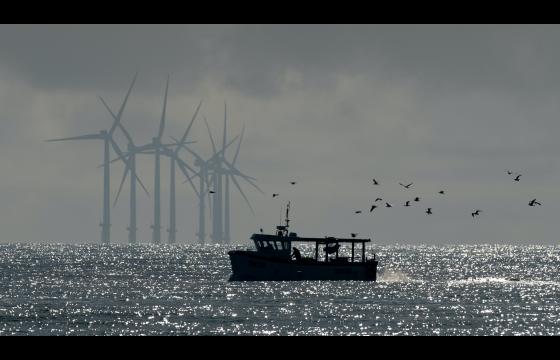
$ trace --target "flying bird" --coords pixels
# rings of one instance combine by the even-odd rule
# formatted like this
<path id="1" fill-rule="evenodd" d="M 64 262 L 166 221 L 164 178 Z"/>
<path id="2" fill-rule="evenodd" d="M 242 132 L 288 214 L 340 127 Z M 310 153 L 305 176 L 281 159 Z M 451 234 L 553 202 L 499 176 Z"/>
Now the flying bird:
<path id="1" fill-rule="evenodd" d="M 295 181 L 291 181 L 290 183 L 291 185 L 295 185 L 297 183 Z"/>
<path id="2" fill-rule="evenodd" d="M 431 208 L 428 208 L 426 211 L 427 214 L 432 214 Z"/>
<path id="3" fill-rule="evenodd" d="M 512 171 L 508 170 L 506 170 L 506 171 L 508 175 L 512 175 L 514 173 Z"/>
<path id="4" fill-rule="evenodd" d="M 263 233 L 263 230 L 264 229 L 260 228 L 260 232 Z"/>
<path id="5" fill-rule="evenodd" d="M 372 205 L 370 209 L 370 213 L 371 212 L 377 207 L 376 205 Z"/>
<path id="6" fill-rule="evenodd" d="M 374 202 L 380 201 L 384 200 L 381 198 L 376 198 Z"/>
<path id="7" fill-rule="evenodd" d="M 472 214 L 471 212 L 471 216 L 474 217 L 480 215 L 479 213 L 483 211 L 481 210 L 475 210 Z"/>
<path id="8" fill-rule="evenodd" d="M 406 201 L 405 205 L 403 206 L 409 207 L 410 205 L 410 201 Z"/>
<path id="9" fill-rule="evenodd" d="M 372 181 L 373 181 L 373 185 L 379 185 L 378 180 L 377 182 L 375 178 L 373 178 Z"/>
<path id="10" fill-rule="evenodd" d="M 445 193 L 444 190 L 442 190 L 437 193 L 441 194 L 444 194 Z"/>
<path id="11" fill-rule="evenodd" d="M 410 186 L 414 183 L 411 183 L 407 185 L 405 185 L 399 182 L 399 184 L 405 188 L 408 188 L 406 189 L 410 188 Z"/>
<path id="12" fill-rule="evenodd" d="M 277 193 L 273 193 L 272 197 L 274 198 L 275 197 L 280 195 Z"/>
<path id="13" fill-rule="evenodd" d="M 386 207 L 388 207 L 389 208 L 393 206 L 390 204 L 390 203 L 386 203 Z"/>
<path id="14" fill-rule="evenodd" d="M 216 192 L 212 190 L 209 191 L 210 194 L 214 194 Z"/>
<path id="15" fill-rule="evenodd" d="M 352 238 L 355 238 L 358 234 L 359 233 L 351 233 Z"/>
<path id="16" fill-rule="evenodd" d="M 414 200 L 415 202 L 419 202 L 420 201 L 420 197 L 415 197 Z"/>
<path id="17" fill-rule="evenodd" d="M 514 181 L 518 181 L 516 182 L 520 181 L 519 178 L 523 175 L 519 174 L 518 174 L 516 178 L 515 177 Z"/>
<path id="18" fill-rule="evenodd" d="M 359 214 L 363 212 L 360 210 L 355 211 L 356 214 Z"/>
<path id="19" fill-rule="evenodd" d="M 528 205 L 531 206 L 540 205 L 538 206 L 543 205 L 535 200 L 537 199 L 534 199 L 530 201 Z"/>

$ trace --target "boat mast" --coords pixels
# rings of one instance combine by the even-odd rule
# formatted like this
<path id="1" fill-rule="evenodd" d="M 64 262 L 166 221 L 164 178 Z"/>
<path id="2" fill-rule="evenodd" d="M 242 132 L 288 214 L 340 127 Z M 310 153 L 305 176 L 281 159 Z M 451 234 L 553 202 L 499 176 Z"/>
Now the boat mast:
<path id="1" fill-rule="evenodd" d="M 289 218 L 290 202 L 288 202 L 286 209 L 286 220 L 285 218 L 286 225 L 285 223 L 286 232 L 288 231 L 289 225 L 289 220 L 290 222 Z"/>

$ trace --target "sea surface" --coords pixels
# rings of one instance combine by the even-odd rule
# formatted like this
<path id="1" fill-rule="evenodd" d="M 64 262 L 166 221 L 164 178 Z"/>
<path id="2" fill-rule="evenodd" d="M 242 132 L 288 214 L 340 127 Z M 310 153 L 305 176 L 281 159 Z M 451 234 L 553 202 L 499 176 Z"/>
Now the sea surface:
<path id="1" fill-rule="evenodd" d="M 228 282 L 231 269 L 227 252 L 236 246 L 207 246 L 185 245 L 169 246 L 0 244 L 0 335 L 560 335 L 560 246 L 374 246 L 379 261 L 378 282 L 341 281 L 255 282 Z"/>

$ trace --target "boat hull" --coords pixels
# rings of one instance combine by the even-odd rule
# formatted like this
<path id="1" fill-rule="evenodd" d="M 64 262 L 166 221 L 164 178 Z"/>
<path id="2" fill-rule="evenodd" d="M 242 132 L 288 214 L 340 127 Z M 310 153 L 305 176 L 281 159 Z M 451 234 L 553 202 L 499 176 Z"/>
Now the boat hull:
<path id="1" fill-rule="evenodd" d="M 365 262 L 320 262 L 313 260 L 307 260 L 297 261 L 284 258 L 263 256 L 253 251 L 247 251 L 236 250 L 228 252 L 232 267 L 232 274 L 229 281 L 287 281 L 310 280 L 351 280 L 376 281 L 377 267 L 378 262 L 374 260 L 369 260 Z"/>

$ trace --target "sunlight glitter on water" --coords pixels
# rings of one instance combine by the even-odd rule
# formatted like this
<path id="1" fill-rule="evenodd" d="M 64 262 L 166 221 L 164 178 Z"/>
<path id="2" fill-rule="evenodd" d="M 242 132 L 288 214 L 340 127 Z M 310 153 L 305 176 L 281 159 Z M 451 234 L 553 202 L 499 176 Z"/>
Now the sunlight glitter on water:
<path id="1" fill-rule="evenodd" d="M 549 246 L 378 246 L 379 282 L 342 281 L 260 282 L 227 282 L 231 270 L 226 251 L 233 247 L 215 246 L 163 246 L 33 245 L 0 245 L 0 334 L 99 335 L 251 334 L 260 335 L 371 335 L 441 335 L 560 334 L 560 298 L 558 294 L 560 282 L 560 248 Z"/>

